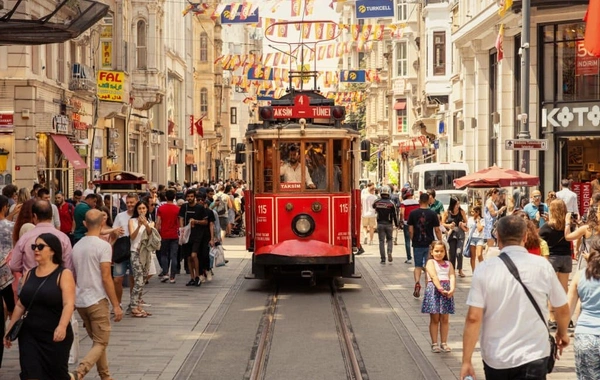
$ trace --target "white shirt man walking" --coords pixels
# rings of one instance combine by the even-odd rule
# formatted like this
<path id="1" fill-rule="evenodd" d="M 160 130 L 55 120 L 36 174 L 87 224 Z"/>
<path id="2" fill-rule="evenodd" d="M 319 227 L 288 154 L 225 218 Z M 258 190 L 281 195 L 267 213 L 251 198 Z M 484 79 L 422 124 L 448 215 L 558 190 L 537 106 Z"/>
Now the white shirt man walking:
<path id="1" fill-rule="evenodd" d="M 471 356 L 479 339 L 486 380 L 527 378 L 546 379 L 550 347 L 546 322 L 542 321 L 522 286 L 511 273 L 500 257 L 495 257 L 478 264 L 475 270 L 467 302 L 469 308 L 464 329 L 462 366 L 459 379 L 468 375 L 475 377 Z M 557 323 L 556 342 L 560 352 L 569 344 L 567 329 L 570 317 L 570 313 L 565 292 L 549 262 L 544 257 L 529 254 L 524 247 L 527 228 L 523 218 L 512 215 L 501 218 L 497 224 L 498 244 L 500 249 L 514 262 L 523 283 L 530 292 L 544 315 L 548 315 L 547 299 L 553 305 Z"/>
<path id="2" fill-rule="evenodd" d="M 82 379 L 96 365 L 100 379 L 110 379 L 106 350 L 109 340 L 111 328 L 110 321 L 109 299 L 115 314 L 114 321 L 118 322 L 122 319 L 123 313 L 117 298 L 111 273 L 112 248 L 110 244 L 99 238 L 103 219 L 103 212 L 93 209 L 86 213 L 84 222 L 88 230 L 87 235 L 80 240 L 73 248 L 72 255 L 77 276 L 76 299 L 75 306 L 84 323 L 87 332 L 93 343 L 92 347 L 86 356 L 82 359 L 73 375 L 75 379 Z"/>
<path id="3" fill-rule="evenodd" d="M 579 210 L 578 205 L 578 199 L 577 194 L 570 189 L 571 182 L 567 179 L 563 179 L 561 182 L 562 189 L 556 193 L 556 197 L 564 201 L 566 205 L 568 213 L 578 214 Z"/>

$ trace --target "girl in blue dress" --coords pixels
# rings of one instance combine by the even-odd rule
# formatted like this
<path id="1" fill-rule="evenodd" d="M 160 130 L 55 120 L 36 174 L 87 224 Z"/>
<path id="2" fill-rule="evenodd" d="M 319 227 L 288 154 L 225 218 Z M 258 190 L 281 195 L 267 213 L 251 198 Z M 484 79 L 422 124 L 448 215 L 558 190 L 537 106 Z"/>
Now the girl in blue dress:
<path id="1" fill-rule="evenodd" d="M 426 265 L 426 270 L 428 282 L 425 291 L 422 307 L 422 313 L 430 313 L 430 319 L 429 329 L 432 342 L 432 352 L 436 353 L 445 352 L 450 352 L 451 350 L 447 344 L 447 340 L 449 332 L 449 314 L 454 314 L 454 301 L 453 296 L 455 288 L 455 271 L 453 266 L 448 259 L 448 252 L 446 244 L 441 241 L 433 241 L 430 247 L 429 259 Z M 438 329 L 440 330 L 441 340 L 441 345 L 438 345 Z"/>

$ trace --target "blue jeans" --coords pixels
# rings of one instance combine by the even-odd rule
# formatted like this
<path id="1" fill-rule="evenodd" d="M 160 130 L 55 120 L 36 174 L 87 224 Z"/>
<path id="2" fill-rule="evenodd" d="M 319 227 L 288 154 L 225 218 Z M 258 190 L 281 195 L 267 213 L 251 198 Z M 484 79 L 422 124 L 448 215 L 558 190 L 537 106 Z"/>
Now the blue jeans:
<path id="1" fill-rule="evenodd" d="M 527 380 L 525 379 L 546 380 L 547 370 L 548 356 L 522 365 L 514 368 L 500 369 L 495 369 L 488 366 L 484 361 L 484 370 L 486 379 L 491 380 Z"/>
<path id="2" fill-rule="evenodd" d="M 428 260 L 429 252 L 429 247 L 413 247 L 414 260 L 414 264 L 415 268 L 425 268 L 427 260 Z"/>
<path id="3" fill-rule="evenodd" d="M 377 228 L 378 235 L 379 241 L 379 248 L 381 259 L 385 260 L 385 243 L 387 240 L 387 254 L 391 256 L 393 249 L 393 228 L 392 224 L 384 224 L 378 223 Z"/>
<path id="4" fill-rule="evenodd" d="M 404 233 L 405 246 L 406 252 L 407 260 L 411 260 L 412 259 L 411 250 L 411 242 L 409 232 L 409 227 L 408 225 L 404 225 L 403 233 Z"/>
<path id="5" fill-rule="evenodd" d="M 169 274 L 169 265 L 170 267 L 170 279 L 174 279 L 178 271 L 178 250 L 179 248 L 178 239 L 163 239 L 161 243 L 160 254 L 160 260 L 162 271 L 165 275 Z"/>

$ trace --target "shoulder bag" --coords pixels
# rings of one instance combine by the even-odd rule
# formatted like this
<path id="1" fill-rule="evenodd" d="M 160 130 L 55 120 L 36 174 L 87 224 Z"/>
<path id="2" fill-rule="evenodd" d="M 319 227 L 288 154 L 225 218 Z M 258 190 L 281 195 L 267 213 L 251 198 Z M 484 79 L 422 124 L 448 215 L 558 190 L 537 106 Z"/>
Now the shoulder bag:
<path id="1" fill-rule="evenodd" d="M 29 305 L 19 320 L 16 321 L 6 335 L 6 336 L 11 342 L 17 339 L 25 319 L 27 317 L 28 313 L 32 306 L 36 296 L 41 287 L 42 287 L 50 275 L 47 275 L 42 282 L 35 291 L 31 301 Z"/>
<path id="2" fill-rule="evenodd" d="M 545 326 L 547 327 L 546 320 L 541 311 L 537 303 L 527 288 L 523 283 L 521 279 L 517 268 L 514 263 L 506 253 L 502 252 L 499 257 L 504 263 L 507 267 L 509 271 L 522 286 L 527 296 L 531 302 Z M 558 350 L 555 339 L 552 335 L 548 334 L 550 346 L 550 354 L 547 367 L 547 373 L 552 373 L 558 353 Z"/>
<path id="3" fill-rule="evenodd" d="M 121 263 L 130 259 L 131 257 L 131 241 L 129 236 L 122 236 L 116 240 L 113 246 L 113 250 L 112 261 L 115 263 Z"/>

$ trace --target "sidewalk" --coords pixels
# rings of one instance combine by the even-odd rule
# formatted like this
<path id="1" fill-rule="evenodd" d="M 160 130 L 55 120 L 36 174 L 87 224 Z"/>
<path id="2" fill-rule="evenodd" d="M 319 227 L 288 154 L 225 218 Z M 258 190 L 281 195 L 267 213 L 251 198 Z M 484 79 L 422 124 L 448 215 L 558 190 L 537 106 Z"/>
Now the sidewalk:
<path id="1" fill-rule="evenodd" d="M 203 333 L 227 294 L 246 265 L 251 255 L 244 250 L 243 239 L 228 239 L 225 254 L 229 262 L 226 266 L 214 269 L 215 276 L 212 282 L 203 283 L 200 288 L 184 286 L 190 277 L 184 274 L 177 276 L 177 284 L 160 283 L 156 276 L 150 279 L 150 283 L 144 287 L 144 300 L 153 306 L 145 308 L 154 315 L 144 319 L 125 316 L 121 322 L 112 324 L 111 340 L 108 347 L 108 357 L 111 374 L 116 380 L 151 380 L 155 379 L 172 380 L 194 346 L 199 336 Z M 19 363 L 18 344 L 14 344 L 12 348 L 4 351 L 4 356 L 0 373 L 0 379 L 19 379 Z M 79 359 L 83 358 L 91 346 L 91 342 L 76 311 L 75 316 L 79 319 L 79 336 L 80 340 Z M 99 379 L 95 366 L 85 379 Z M 129 300 L 129 292 L 126 287 L 123 297 L 124 310 Z M 75 370 L 75 365 L 70 365 L 71 370 Z"/>
<path id="2" fill-rule="evenodd" d="M 422 296 L 418 301 L 412 295 L 414 285 L 413 264 L 405 264 L 406 254 L 403 237 L 398 237 L 398 245 L 394 245 L 393 262 L 381 265 L 376 234 L 373 245 L 364 245 L 365 253 L 357 257 L 359 268 L 365 268 L 367 274 L 373 278 L 424 353 L 437 370 L 443 379 L 459 378 L 462 358 L 462 343 L 464 324 L 468 308 L 466 301 L 470 287 L 472 273 L 470 267 L 470 258 L 463 258 L 463 270 L 467 277 L 461 278 L 457 277 L 457 287 L 455 293 L 455 314 L 450 317 L 450 329 L 448 343 L 452 349 L 452 353 L 431 353 L 431 341 L 428 328 L 429 324 L 429 315 L 421 313 Z M 563 356 L 556 364 L 553 373 L 548 376 L 548 380 L 566 380 L 575 378 L 574 352 L 572 347 L 573 337 L 570 346 L 563 352 Z M 483 366 L 480 354 L 479 345 L 477 345 L 473 358 L 477 379 L 484 379 Z"/>

